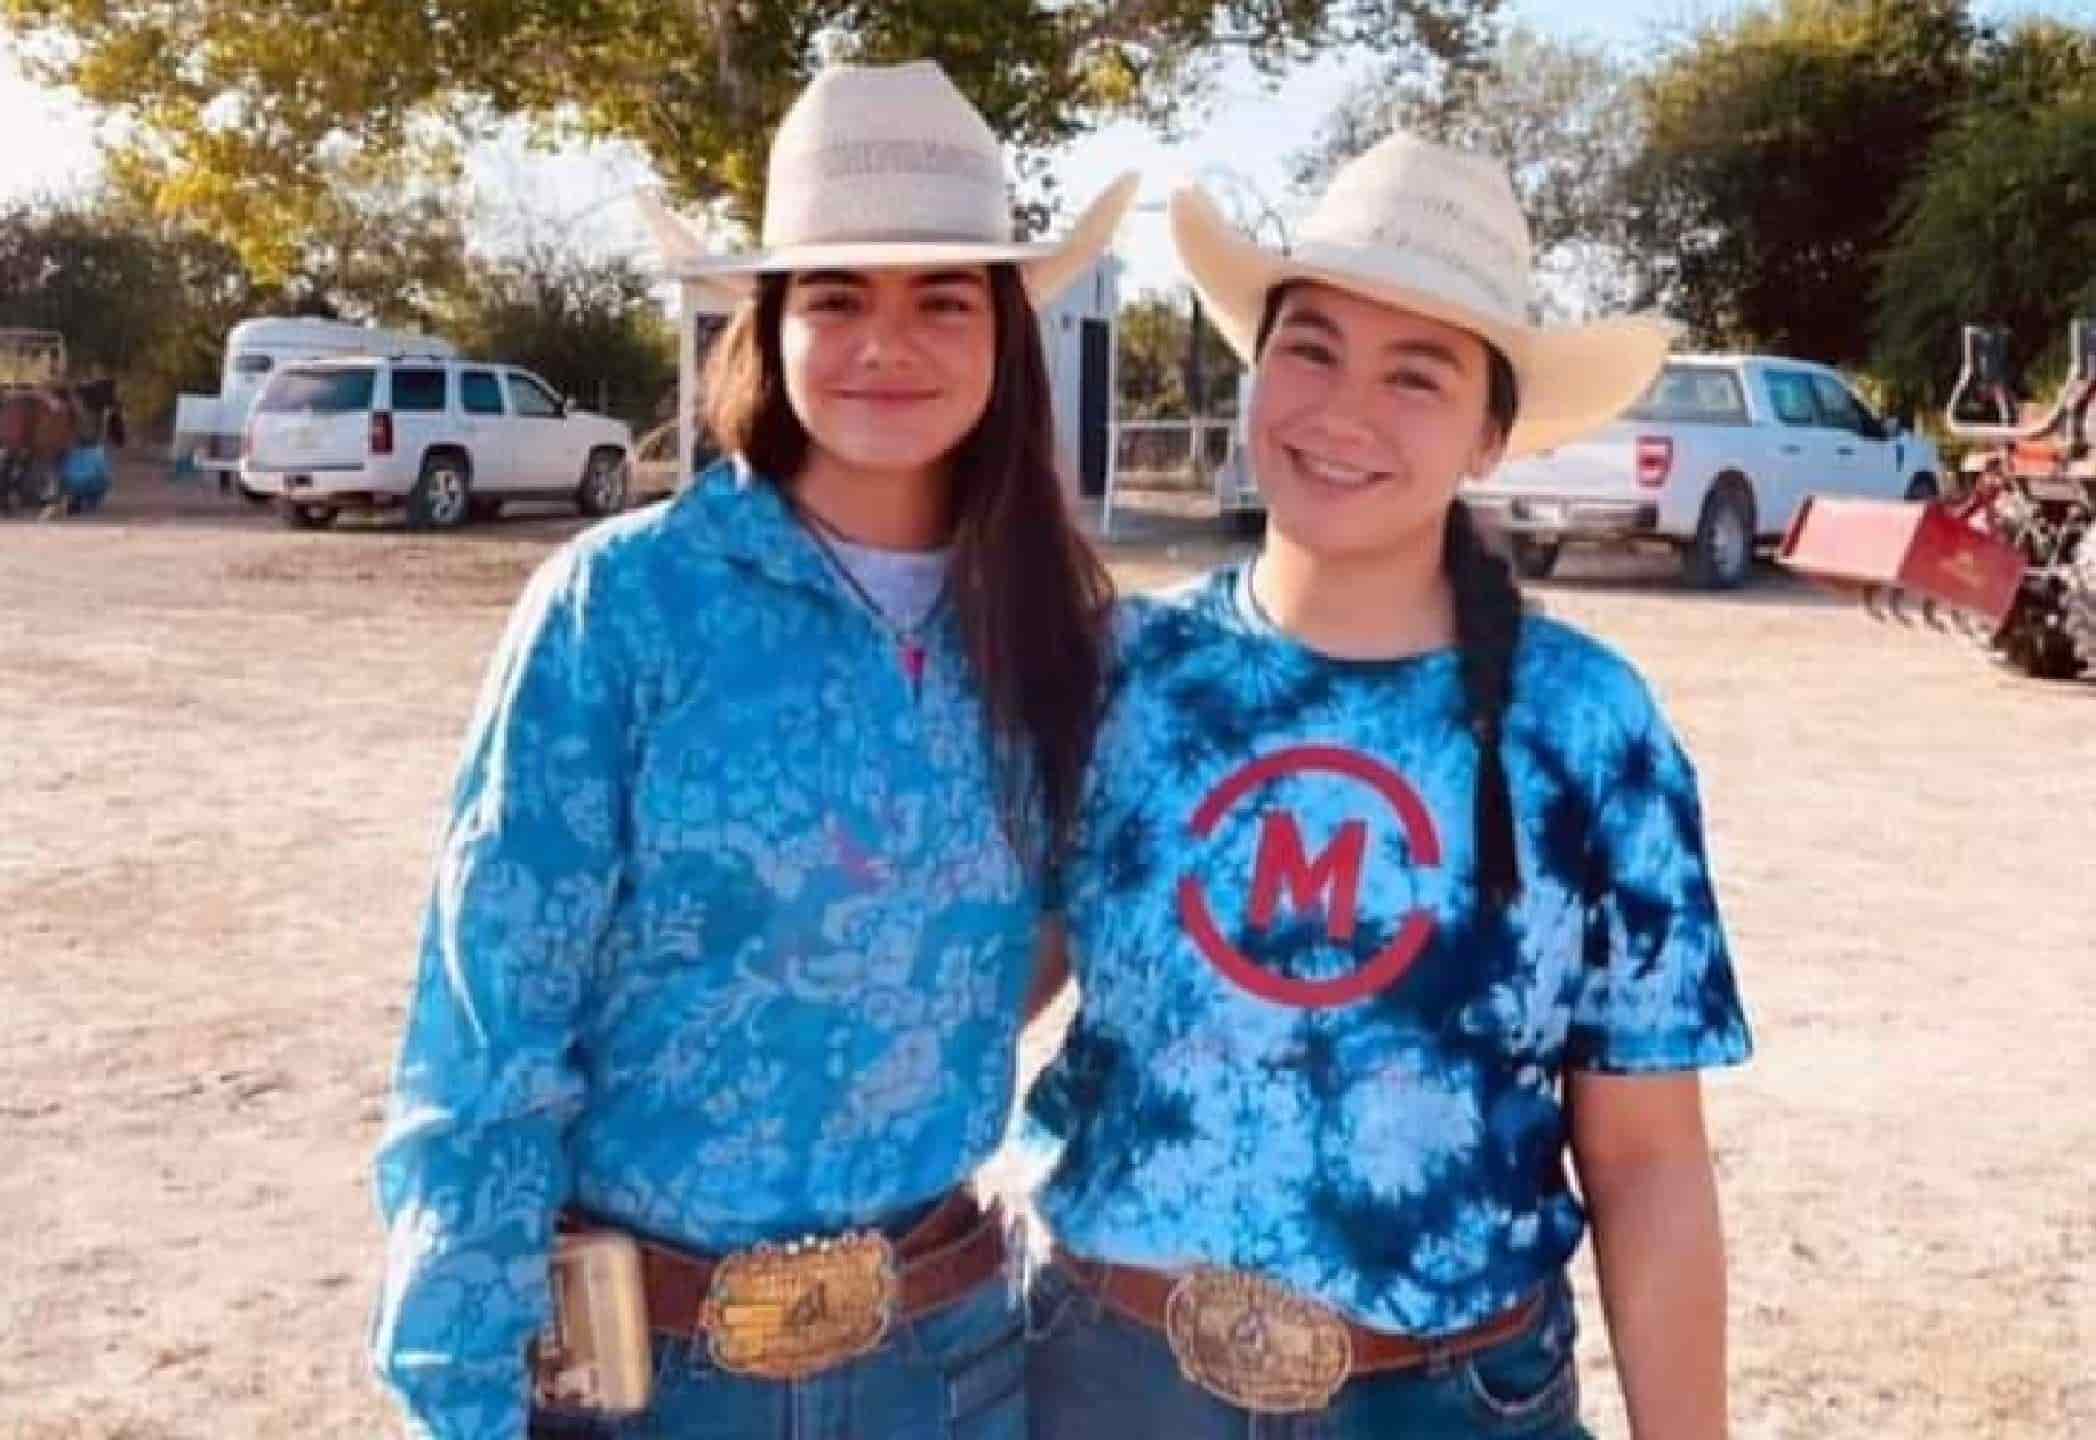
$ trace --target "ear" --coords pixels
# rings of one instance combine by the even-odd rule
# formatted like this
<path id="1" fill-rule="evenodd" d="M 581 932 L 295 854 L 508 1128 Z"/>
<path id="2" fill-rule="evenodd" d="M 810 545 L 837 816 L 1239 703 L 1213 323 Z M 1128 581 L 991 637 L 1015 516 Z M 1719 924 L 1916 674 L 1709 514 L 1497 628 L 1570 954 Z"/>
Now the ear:
<path id="1" fill-rule="evenodd" d="M 1466 468 L 1466 473 L 1479 479 L 1486 477 L 1496 468 L 1504 457 L 1506 439 L 1488 420 L 1479 438 L 1478 446 Z"/>

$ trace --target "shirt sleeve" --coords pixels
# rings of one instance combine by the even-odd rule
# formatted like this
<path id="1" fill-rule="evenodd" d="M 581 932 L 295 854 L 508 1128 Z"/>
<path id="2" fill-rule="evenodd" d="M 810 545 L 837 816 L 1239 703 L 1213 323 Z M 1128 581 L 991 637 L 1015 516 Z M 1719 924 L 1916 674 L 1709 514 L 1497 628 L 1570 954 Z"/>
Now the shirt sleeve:
<path id="1" fill-rule="evenodd" d="M 621 875 L 631 690 L 614 655 L 586 556 L 572 547 L 543 566 L 520 599 L 490 667 L 471 724 L 439 849 L 386 1127 L 374 1164 L 377 1200 L 386 1232 L 385 1268 L 370 1340 L 375 1366 L 407 1410 L 411 1434 L 430 1437 L 523 1437 L 529 1412 L 525 1349 L 550 1308 L 547 1262 L 554 1216 L 571 1188 L 563 1131 L 581 1108 L 584 1084 L 571 1054 L 575 1022 Z"/>
<path id="2" fill-rule="evenodd" d="M 1603 756 L 1586 885 L 1584 963 L 1567 1042 L 1568 1066 L 1619 1075 L 1679 1071 L 1741 1063 L 1752 1047 L 1710 874 L 1700 799 L 1693 765 L 1641 682 L 1630 679 L 1632 694 L 1618 740 Z"/>

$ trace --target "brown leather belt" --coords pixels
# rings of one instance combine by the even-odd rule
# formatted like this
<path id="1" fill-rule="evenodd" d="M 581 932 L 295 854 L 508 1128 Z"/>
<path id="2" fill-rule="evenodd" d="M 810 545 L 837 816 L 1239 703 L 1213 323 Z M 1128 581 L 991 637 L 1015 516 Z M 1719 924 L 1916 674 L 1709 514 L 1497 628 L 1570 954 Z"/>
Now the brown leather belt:
<path id="1" fill-rule="evenodd" d="M 1545 1292 L 1541 1291 L 1476 1326 L 1444 1336 L 1423 1337 L 1371 1329 L 1334 1312 L 1333 1317 L 1351 1341 L 1349 1376 L 1394 1371 L 1457 1360 L 1516 1337 L 1535 1321 L 1544 1305 Z M 1168 1331 L 1167 1317 L 1172 1297 L 1182 1279 L 1178 1274 L 1085 1259 L 1057 1247 L 1052 1257 L 1077 1283 L 1123 1317 L 1164 1334 Z"/>
<path id="2" fill-rule="evenodd" d="M 914 1319 L 962 1299 L 1002 1270 L 1007 1255 L 1004 1214 L 996 1205 L 985 1208 L 967 1190 L 955 1190 L 895 1243 L 895 1323 Z M 659 1333 L 688 1339 L 704 1337 L 703 1311 L 712 1292 L 720 1260 L 637 1238 L 649 1327 Z M 598 1227 L 580 1216 L 563 1217 L 563 1229 L 585 1232 Z"/>

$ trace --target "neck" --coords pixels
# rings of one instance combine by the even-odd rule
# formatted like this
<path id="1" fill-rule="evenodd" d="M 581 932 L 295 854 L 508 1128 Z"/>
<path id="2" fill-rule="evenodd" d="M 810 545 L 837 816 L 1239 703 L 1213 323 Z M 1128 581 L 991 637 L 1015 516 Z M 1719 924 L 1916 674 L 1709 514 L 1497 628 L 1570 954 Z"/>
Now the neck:
<path id="1" fill-rule="evenodd" d="M 1382 551 L 1357 557 L 1314 554 L 1272 529 L 1252 573 L 1253 593 L 1261 608 L 1280 629 L 1315 651 L 1341 659 L 1393 659 L 1444 648 L 1456 642 L 1454 598 L 1442 558 L 1442 536 L 1439 527 L 1429 527 L 1407 540 L 1401 552 Z"/>
<path id="2" fill-rule="evenodd" d="M 910 551 L 933 550 L 949 540 L 953 526 L 951 481 L 944 466 L 891 471 L 857 466 L 813 447 L 792 485 L 795 499 L 841 535 L 857 543 L 883 549 Z"/>

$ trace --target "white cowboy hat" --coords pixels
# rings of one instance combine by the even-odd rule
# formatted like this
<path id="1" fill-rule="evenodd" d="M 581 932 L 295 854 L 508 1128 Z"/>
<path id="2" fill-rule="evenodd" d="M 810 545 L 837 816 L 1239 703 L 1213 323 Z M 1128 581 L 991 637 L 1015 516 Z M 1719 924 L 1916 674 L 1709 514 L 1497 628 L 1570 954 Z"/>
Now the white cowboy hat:
<path id="1" fill-rule="evenodd" d="M 699 283 L 716 301 L 733 303 L 753 293 L 760 274 L 815 269 L 970 266 L 1007 262 L 1019 265 L 1033 303 L 1043 305 L 1084 272 L 1107 246 L 1137 186 L 1135 172 L 1124 173 L 1087 207 L 1067 236 L 1057 242 L 1014 242 L 1002 147 L 983 117 L 933 61 L 890 66 L 833 65 L 820 72 L 789 108 L 772 141 L 760 250 L 737 255 L 666 253 L 669 274 Z"/>
<path id="2" fill-rule="evenodd" d="M 1508 457 L 1550 449 L 1610 421 L 1644 392 L 1662 366 L 1675 326 L 1656 316 L 1619 317 L 1576 327 L 1542 327 L 1531 322 L 1531 236 L 1504 167 L 1492 160 L 1398 133 L 1342 166 L 1286 253 L 1265 249 L 1240 234 L 1197 186 L 1181 186 L 1169 200 L 1174 244 L 1216 327 L 1247 365 L 1255 364 L 1254 343 L 1268 294 L 1275 286 L 1295 279 L 1319 282 L 1472 331 L 1505 353 L 1519 384 L 1519 412 L 1505 451 Z"/>

